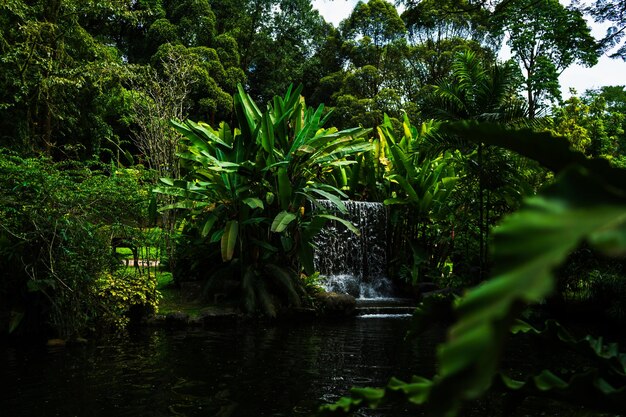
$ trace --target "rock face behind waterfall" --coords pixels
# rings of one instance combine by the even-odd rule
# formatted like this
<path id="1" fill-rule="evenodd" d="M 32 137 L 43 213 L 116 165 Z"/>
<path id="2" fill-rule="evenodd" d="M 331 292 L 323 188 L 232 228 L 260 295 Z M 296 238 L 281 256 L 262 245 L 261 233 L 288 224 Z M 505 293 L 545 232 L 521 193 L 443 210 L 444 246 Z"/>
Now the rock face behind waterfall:
<path id="1" fill-rule="evenodd" d="M 354 234 L 342 225 L 336 222 L 329 222 L 316 238 L 315 267 L 324 278 L 325 290 L 340 293 L 347 293 L 357 298 L 380 298 L 392 296 L 391 282 L 386 278 L 387 260 L 386 248 L 387 244 L 387 211 L 383 203 L 344 201 L 349 215 L 341 215 L 351 222 L 360 232 L 360 237 Z M 319 201 L 323 206 L 330 210 L 335 207 L 328 201 Z"/>

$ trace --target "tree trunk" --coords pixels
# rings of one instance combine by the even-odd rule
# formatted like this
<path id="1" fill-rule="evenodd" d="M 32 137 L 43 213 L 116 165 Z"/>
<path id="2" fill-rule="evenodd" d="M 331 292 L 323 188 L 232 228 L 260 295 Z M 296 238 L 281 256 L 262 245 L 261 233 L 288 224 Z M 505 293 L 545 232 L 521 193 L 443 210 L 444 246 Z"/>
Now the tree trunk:
<path id="1" fill-rule="evenodd" d="M 479 257 L 479 279 L 481 282 L 484 278 L 484 257 L 485 235 L 484 212 L 484 206 L 483 161 L 483 144 L 479 142 L 478 151 L 478 159 L 479 181 L 478 188 L 479 186 Z"/>

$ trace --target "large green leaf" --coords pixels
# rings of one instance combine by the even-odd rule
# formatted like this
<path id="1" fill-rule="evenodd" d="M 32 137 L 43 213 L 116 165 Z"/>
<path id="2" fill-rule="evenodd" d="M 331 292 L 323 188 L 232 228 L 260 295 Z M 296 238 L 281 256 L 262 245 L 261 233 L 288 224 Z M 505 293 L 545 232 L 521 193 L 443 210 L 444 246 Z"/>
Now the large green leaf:
<path id="1" fill-rule="evenodd" d="M 222 259 L 224 262 L 229 261 L 233 258 L 234 252 L 238 238 L 238 231 L 239 227 L 238 221 L 234 220 L 230 220 L 225 225 L 223 234 L 221 238 L 221 249 Z"/>
<path id="2" fill-rule="evenodd" d="M 470 292 L 459 301 L 457 308 L 460 319 L 451 329 L 449 341 L 439 349 L 440 378 L 433 388 L 434 395 L 463 399 L 475 398 L 488 388 L 498 367 L 503 341 L 520 306 L 541 301 L 554 289 L 554 279 L 552 272 L 583 239 L 596 231 L 626 220 L 626 200 L 613 192 L 584 169 L 575 167 L 561 173 L 554 184 L 539 195 L 528 200 L 519 211 L 506 218 L 494 234 L 494 255 L 497 276 Z M 449 412 L 454 412 L 460 403 L 448 400 Z"/>
<path id="3" fill-rule="evenodd" d="M 261 143 L 263 148 L 268 155 L 268 164 L 273 163 L 274 147 L 274 131 L 273 124 L 271 120 L 270 114 L 267 112 L 263 114 L 262 121 L 263 124 L 261 138 Z"/>
<path id="4" fill-rule="evenodd" d="M 308 188 L 307 190 L 308 192 L 317 194 L 322 197 L 330 201 L 339 211 L 343 213 L 347 213 L 347 209 L 345 205 L 338 196 L 330 192 L 323 190 L 315 188 Z"/>
<path id="5" fill-rule="evenodd" d="M 218 218 L 215 214 L 210 214 L 207 218 L 201 230 L 201 236 L 204 237 L 208 236 L 208 235 L 211 231 L 214 225 Z"/>
<path id="6" fill-rule="evenodd" d="M 256 130 L 261 127 L 258 123 L 262 117 L 262 113 L 254 102 L 244 90 L 242 85 L 240 83 L 237 87 L 239 92 L 234 97 L 234 105 L 237 116 L 244 135 L 252 138 Z"/>
<path id="7" fill-rule="evenodd" d="M 247 205 L 251 208 L 254 209 L 256 208 L 263 209 L 264 207 L 263 201 L 261 199 L 253 197 L 249 197 L 242 200 L 243 203 Z"/>
<path id="8" fill-rule="evenodd" d="M 284 210 L 288 210 L 292 197 L 292 191 L 293 193 L 291 182 L 288 175 L 286 167 L 280 167 L 277 174 L 278 192 L 280 207 Z"/>
<path id="9" fill-rule="evenodd" d="M 281 211 L 275 218 L 272 223 L 271 227 L 271 231 L 276 233 L 280 233 L 284 231 L 292 221 L 296 220 L 296 214 L 285 211 Z"/>
<path id="10" fill-rule="evenodd" d="M 580 338 L 576 338 L 559 323 L 554 320 L 548 320 L 545 324 L 544 330 L 540 330 L 521 320 L 517 320 L 511 329 L 511 333 L 516 334 L 530 334 L 536 337 L 540 337 L 544 344 L 549 344 L 558 345 L 571 351 L 575 351 L 588 360 L 588 363 L 595 363 L 597 367 L 608 371 L 612 374 L 622 378 L 622 384 L 626 387 L 626 353 L 620 352 L 618 344 L 614 342 L 608 343 L 604 343 L 602 338 L 596 338 L 590 335 Z M 575 368 L 575 363 L 571 365 Z"/>
<path id="11" fill-rule="evenodd" d="M 24 316 L 24 312 L 21 312 L 13 310 L 10 313 L 8 332 L 10 334 L 14 332 L 19 326 Z"/>
<path id="12" fill-rule="evenodd" d="M 515 380 L 501 374 L 495 381 L 496 388 L 503 388 L 527 396 L 537 398 L 545 397 L 550 398 L 555 398 L 586 408 L 618 414 L 623 412 L 626 407 L 626 385 L 616 388 L 611 383 L 601 376 L 598 370 L 594 369 L 574 374 L 570 377 L 562 377 L 548 370 L 544 370 L 525 381 Z"/>

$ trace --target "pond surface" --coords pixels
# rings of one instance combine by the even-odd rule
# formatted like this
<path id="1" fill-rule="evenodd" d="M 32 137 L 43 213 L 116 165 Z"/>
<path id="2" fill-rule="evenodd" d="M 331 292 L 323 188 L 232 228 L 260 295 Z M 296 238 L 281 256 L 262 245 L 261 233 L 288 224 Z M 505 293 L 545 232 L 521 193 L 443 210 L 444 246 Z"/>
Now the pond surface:
<path id="1" fill-rule="evenodd" d="M 435 345 L 443 335 L 441 328 L 412 342 L 403 341 L 410 320 L 403 318 L 356 318 L 335 323 L 319 323 L 264 325 L 237 325 L 215 329 L 195 329 L 181 330 L 149 329 L 135 335 L 102 341 L 82 347 L 53 348 L 0 346 L 0 370 L 4 388 L 0 392 L 1 416 L 63 416 L 134 416 L 198 416 L 241 417 L 310 415 L 322 403 L 335 401 L 353 386 L 383 386 L 392 375 L 407 380 L 412 374 L 433 375 Z M 364 410 L 361 415 L 378 416 L 401 416 L 413 414 L 407 410 Z"/>

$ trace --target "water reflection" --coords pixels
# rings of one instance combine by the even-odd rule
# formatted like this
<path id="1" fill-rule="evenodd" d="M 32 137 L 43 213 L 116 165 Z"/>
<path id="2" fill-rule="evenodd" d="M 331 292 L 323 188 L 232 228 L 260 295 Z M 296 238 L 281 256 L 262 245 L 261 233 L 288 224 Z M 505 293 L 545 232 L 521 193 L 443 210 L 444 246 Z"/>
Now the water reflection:
<path id="1" fill-rule="evenodd" d="M 0 391 L 0 407 L 3 416 L 220 416 L 278 416 L 307 415 L 324 401 L 335 401 L 352 386 L 383 386 L 393 375 L 406 379 L 414 373 L 432 374 L 434 345 L 441 331 L 411 343 L 402 342 L 409 320 L 397 318 L 351 319 L 347 322 L 267 326 L 240 326 L 210 330 L 194 329 L 183 331 L 152 330 L 122 339 L 111 340 L 83 348 L 0 348 L 0 369 L 7 389 Z M 403 410 L 366 410 L 363 415 L 398 416 L 406 414 Z"/>

